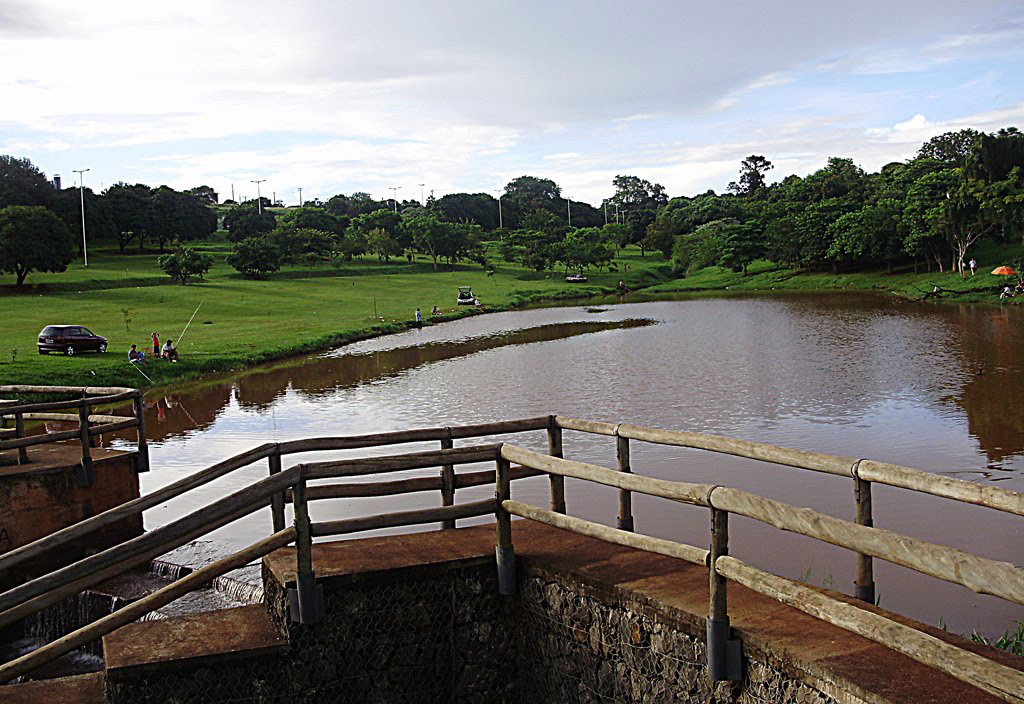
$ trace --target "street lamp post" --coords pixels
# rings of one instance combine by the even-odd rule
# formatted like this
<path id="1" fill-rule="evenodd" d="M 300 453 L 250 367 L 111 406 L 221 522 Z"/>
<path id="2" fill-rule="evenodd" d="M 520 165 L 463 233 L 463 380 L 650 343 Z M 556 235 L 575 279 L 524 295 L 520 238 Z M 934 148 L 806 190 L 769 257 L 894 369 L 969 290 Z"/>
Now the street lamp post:
<path id="1" fill-rule="evenodd" d="M 571 226 L 571 211 L 570 204 L 571 206 L 571 201 L 568 197 L 566 198 L 567 202 L 567 210 L 568 224 L 570 228 Z"/>
<path id="2" fill-rule="evenodd" d="M 425 207 L 424 194 L 424 189 L 425 183 L 419 183 L 418 185 L 420 186 L 421 192 L 421 205 Z"/>
<path id="3" fill-rule="evenodd" d="M 262 204 L 260 192 L 260 184 L 266 181 L 266 179 L 262 179 L 258 180 L 250 180 L 257 185 L 257 189 L 258 197 L 257 195 L 258 205 L 258 211 L 261 216 L 262 212 Z"/>
<path id="4" fill-rule="evenodd" d="M 503 194 L 502 190 L 493 191 L 499 195 L 497 199 L 498 203 L 499 217 L 499 229 L 503 229 L 502 209 L 501 204 L 501 199 Z"/>
<path id="5" fill-rule="evenodd" d="M 86 228 L 84 209 L 84 172 L 91 170 L 87 168 L 88 169 L 76 170 L 71 171 L 78 173 L 80 178 L 80 201 L 81 209 L 82 231 L 83 246 L 84 266 L 88 267 Z"/>
<path id="6" fill-rule="evenodd" d="M 389 187 L 393 192 L 393 196 L 394 212 L 398 213 L 397 212 L 397 190 L 400 190 L 401 187 Z"/>
<path id="7" fill-rule="evenodd" d="M 299 196 L 299 207 L 301 208 L 303 204 L 302 195 L 303 188 L 299 186 L 298 190 Z"/>

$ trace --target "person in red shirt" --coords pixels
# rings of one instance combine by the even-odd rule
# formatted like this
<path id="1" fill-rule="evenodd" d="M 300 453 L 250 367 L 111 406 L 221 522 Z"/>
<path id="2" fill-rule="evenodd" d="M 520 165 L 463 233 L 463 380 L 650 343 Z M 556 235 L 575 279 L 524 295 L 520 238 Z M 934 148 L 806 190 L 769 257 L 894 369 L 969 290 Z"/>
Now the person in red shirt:
<path id="1" fill-rule="evenodd" d="M 151 336 L 152 338 L 152 348 L 154 356 L 159 356 L 160 354 L 159 335 L 154 331 Z"/>

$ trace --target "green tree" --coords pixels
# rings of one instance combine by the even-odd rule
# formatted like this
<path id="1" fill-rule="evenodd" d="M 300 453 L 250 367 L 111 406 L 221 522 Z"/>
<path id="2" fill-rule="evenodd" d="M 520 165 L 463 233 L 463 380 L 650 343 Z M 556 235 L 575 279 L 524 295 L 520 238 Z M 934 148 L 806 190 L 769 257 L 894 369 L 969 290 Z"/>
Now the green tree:
<path id="1" fill-rule="evenodd" d="M 212 188 L 203 184 L 202 186 L 191 188 L 185 191 L 185 193 L 199 198 L 202 202 L 210 204 L 218 204 L 218 193 Z"/>
<path id="2" fill-rule="evenodd" d="M 702 225 L 690 233 L 679 235 L 676 239 L 672 254 L 674 269 L 689 274 L 706 267 L 718 264 L 725 252 L 727 227 L 737 224 L 734 219 L 711 221 Z"/>
<path id="3" fill-rule="evenodd" d="M 366 249 L 371 253 L 377 256 L 378 261 L 389 262 L 392 256 L 398 256 L 402 254 L 403 250 L 396 239 L 384 229 L 379 227 L 370 231 L 366 237 Z"/>
<path id="4" fill-rule="evenodd" d="M 655 221 L 658 211 L 668 203 L 668 198 L 663 186 L 635 176 L 617 175 L 613 180 L 615 194 L 604 202 L 604 207 L 617 208 L 621 220 L 630 231 L 630 242 L 640 245 L 642 256 L 646 250 L 644 242 L 648 226 Z"/>
<path id="5" fill-rule="evenodd" d="M 150 238 L 157 240 L 160 251 L 164 251 L 166 245 L 176 241 L 183 242 L 205 239 L 211 236 L 217 229 L 217 216 L 205 203 L 201 198 L 187 193 L 180 193 L 166 186 L 161 186 L 152 192 L 152 209 L 150 214 L 148 231 Z"/>
<path id="6" fill-rule="evenodd" d="M 431 256 L 435 272 L 438 268 L 437 259 L 456 249 L 451 241 L 455 230 L 431 214 L 407 218 L 403 224 L 403 229 L 412 242 L 413 246 L 420 252 Z"/>
<path id="7" fill-rule="evenodd" d="M 564 263 L 566 270 L 572 269 L 582 273 L 584 269 L 594 266 L 599 268 L 610 264 L 613 254 L 613 250 L 601 228 L 595 227 L 575 228 L 569 231 L 559 248 L 559 260 Z"/>
<path id="8" fill-rule="evenodd" d="M 261 213 L 255 201 L 248 201 L 235 207 L 224 217 L 223 226 L 228 232 L 228 238 L 233 242 L 238 242 L 246 238 L 269 234 L 276 227 L 276 216 L 265 207 Z"/>
<path id="9" fill-rule="evenodd" d="M 43 173 L 29 159 L 0 154 L 0 208 L 11 205 L 40 206 L 51 207 L 56 191 Z"/>
<path id="10" fill-rule="evenodd" d="M 281 252 L 267 236 L 259 236 L 242 240 L 235 245 L 232 254 L 228 256 L 227 263 L 248 278 L 261 278 L 280 269 L 282 260 Z"/>
<path id="11" fill-rule="evenodd" d="M 154 217 L 152 189 L 143 184 L 116 183 L 105 190 L 103 196 L 109 207 L 114 224 L 120 253 L 124 253 L 127 246 L 134 240 L 138 241 L 139 249 L 142 250 Z"/>
<path id="12" fill-rule="evenodd" d="M 741 196 L 752 197 L 762 193 L 768 187 L 764 177 L 767 171 L 773 168 L 772 163 L 763 156 L 751 155 L 741 162 L 739 181 L 728 184 L 728 190 L 735 195 Z"/>
<path id="13" fill-rule="evenodd" d="M 962 168 L 971 152 L 973 146 L 982 133 L 976 130 L 968 128 L 939 135 L 930 139 L 922 145 L 918 152 L 918 158 L 928 158 L 942 163 L 945 167 Z"/>
<path id="14" fill-rule="evenodd" d="M 208 254 L 199 251 L 191 247 L 183 246 L 172 253 L 161 255 L 157 261 L 158 265 L 168 276 L 184 285 L 192 278 L 202 278 L 213 265 L 213 258 Z"/>
<path id="15" fill-rule="evenodd" d="M 0 271 L 15 274 L 17 286 L 22 286 L 30 271 L 63 272 L 74 257 L 74 245 L 67 228 L 61 219 L 45 207 L 12 205 L 0 209 Z"/>

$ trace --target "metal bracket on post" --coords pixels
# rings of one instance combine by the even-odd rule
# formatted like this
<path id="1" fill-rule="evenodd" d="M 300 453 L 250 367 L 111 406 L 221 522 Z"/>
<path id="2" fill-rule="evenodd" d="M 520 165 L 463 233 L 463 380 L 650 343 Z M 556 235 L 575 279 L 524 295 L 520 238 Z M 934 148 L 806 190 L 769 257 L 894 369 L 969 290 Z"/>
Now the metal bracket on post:
<path id="1" fill-rule="evenodd" d="M 718 619 L 707 618 L 706 622 L 707 626 L 707 658 L 709 679 L 713 682 L 726 681 L 739 681 L 742 677 L 742 645 L 740 639 L 730 638 L 731 630 L 729 616 Z"/>
<path id="2" fill-rule="evenodd" d="M 88 487 L 92 485 L 94 480 L 92 458 L 91 460 L 89 425 L 88 417 L 89 413 L 89 406 L 83 402 L 79 407 L 79 430 L 81 446 L 82 458 L 81 462 L 76 469 L 76 481 L 79 487 Z"/>
<path id="3" fill-rule="evenodd" d="M 496 490 L 495 494 L 496 504 L 496 546 L 495 550 L 498 578 L 499 594 L 507 596 L 516 594 L 515 559 L 511 533 L 511 516 L 503 506 L 503 502 L 510 499 L 510 477 L 511 465 L 509 461 L 499 456 L 496 462 Z"/>
<path id="4" fill-rule="evenodd" d="M 290 618 L 294 622 L 305 624 L 314 624 L 324 617 L 325 609 L 322 587 L 316 583 L 312 565 L 312 539 L 306 491 L 305 467 L 301 464 L 298 468 L 298 479 L 293 488 L 293 496 L 296 554 L 296 589 L 289 589 Z"/>
<path id="5" fill-rule="evenodd" d="M 709 616 L 707 620 L 707 653 L 708 677 L 712 682 L 727 681 L 738 681 L 742 679 L 742 651 L 741 642 L 737 639 L 730 638 L 731 630 L 727 602 L 727 580 L 717 572 L 716 562 L 719 557 L 728 555 L 729 549 L 728 512 L 714 507 L 712 497 L 716 485 L 708 492 L 708 502 L 711 506 L 711 544 L 707 559 L 709 571 Z"/>
<path id="6" fill-rule="evenodd" d="M 855 499 L 855 522 L 860 525 L 873 527 L 873 516 L 871 482 L 861 479 L 859 475 L 860 464 L 864 459 L 859 459 L 851 466 L 851 473 L 854 479 Z M 875 584 L 873 574 L 873 558 L 869 555 L 858 553 L 856 573 L 854 588 L 854 595 L 858 600 L 874 605 L 876 598 Z"/>

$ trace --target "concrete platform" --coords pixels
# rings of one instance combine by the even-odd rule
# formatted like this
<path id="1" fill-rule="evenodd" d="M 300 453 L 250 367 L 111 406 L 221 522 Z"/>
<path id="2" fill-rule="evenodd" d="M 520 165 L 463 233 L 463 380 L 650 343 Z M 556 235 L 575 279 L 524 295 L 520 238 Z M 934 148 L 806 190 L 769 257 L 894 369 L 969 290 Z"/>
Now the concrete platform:
<path id="1" fill-rule="evenodd" d="M 729 583 L 729 615 L 746 648 L 755 649 L 782 662 L 791 663 L 823 681 L 840 683 L 843 689 L 868 702 L 997 704 L 1001 700 L 875 643 L 735 584 Z M 512 523 L 516 555 L 525 571 L 569 574 L 594 594 L 629 603 L 631 609 L 673 622 L 698 634 L 703 631 L 708 605 L 708 576 L 705 568 L 669 558 L 600 541 L 523 519 Z M 494 560 L 494 527 L 484 526 L 317 544 L 312 548 L 316 577 L 366 576 L 394 570 L 404 571 L 435 567 L 443 564 Z M 1024 671 L 1024 659 L 862 603 L 837 592 L 821 589 L 823 593 L 877 613 L 1005 665 Z M 283 585 L 294 581 L 294 548 L 285 548 L 263 558 L 267 575 Z"/>
<path id="2" fill-rule="evenodd" d="M 21 684 L 2 686 L 3 704 L 109 704 L 104 692 L 104 679 L 102 673 L 89 674 Z"/>
<path id="3" fill-rule="evenodd" d="M 104 656 L 108 677 L 132 676 L 151 671 L 165 672 L 176 667 L 206 666 L 247 657 L 255 657 L 285 652 L 289 648 L 286 639 L 276 628 L 263 605 L 252 605 L 197 614 L 129 624 L 103 638 Z"/>

